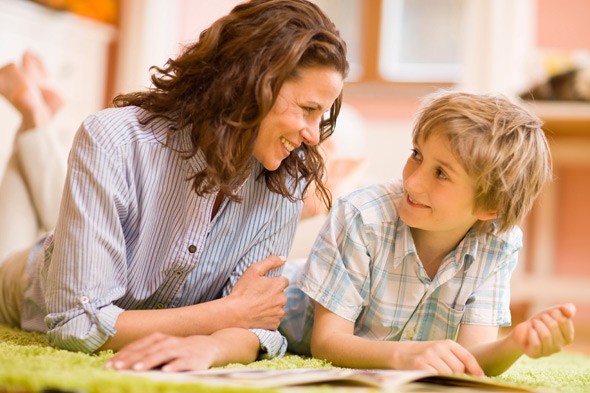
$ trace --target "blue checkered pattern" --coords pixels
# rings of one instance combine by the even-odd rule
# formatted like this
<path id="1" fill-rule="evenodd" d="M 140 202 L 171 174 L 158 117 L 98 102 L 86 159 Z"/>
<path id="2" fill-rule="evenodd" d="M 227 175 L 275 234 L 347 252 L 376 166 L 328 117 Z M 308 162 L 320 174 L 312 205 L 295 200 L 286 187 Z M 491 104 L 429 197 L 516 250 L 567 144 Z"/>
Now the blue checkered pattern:
<path id="1" fill-rule="evenodd" d="M 461 324 L 473 324 L 491 326 L 503 326 L 511 324 L 509 282 L 517 261 L 518 250 L 522 247 L 522 231 L 517 227 L 504 234 L 479 234 L 472 228 L 455 250 L 445 257 L 434 279 L 428 277 L 416 252 L 409 227 L 400 220 L 397 209 L 402 193 L 401 181 L 392 181 L 358 190 L 337 200 L 315 244 L 302 272 L 291 266 L 285 271 L 294 278 L 300 274 L 297 284 L 288 288 L 287 316 L 279 328 L 290 344 L 289 350 L 300 353 L 309 353 L 309 337 L 313 322 L 313 306 L 309 297 L 336 314 L 355 323 L 355 335 L 374 340 L 421 340 L 455 339 Z"/>

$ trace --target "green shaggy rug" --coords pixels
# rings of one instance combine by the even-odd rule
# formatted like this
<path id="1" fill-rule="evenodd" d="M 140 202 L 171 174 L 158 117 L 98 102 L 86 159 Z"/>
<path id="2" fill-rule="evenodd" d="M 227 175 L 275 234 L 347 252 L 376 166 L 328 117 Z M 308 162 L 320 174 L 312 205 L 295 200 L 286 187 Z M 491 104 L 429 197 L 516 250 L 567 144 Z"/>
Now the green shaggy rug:
<path id="1" fill-rule="evenodd" d="M 10 328 L 0 325 L 0 392 L 31 392 L 66 391 L 80 393 L 97 393 L 101 392 L 140 393 L 152 392 L 163 393 L 190 392 L 194 393 L 209 392 L 245 392 L 249 389 L 240 388 L 203 386 L 193 383 L 173 383 L 148 379 L 103 369 L 102 365 L 112 356 L 112 352 L 106 351 L 96 355 L 89 355 L 50 348 L 44 335 Z M 590 357 L 572 352 L 563 352 L 546 358 L 534 360 L 527 358 L 520 359 L 509 371 L 493 379 L 516 385 L 569 393 L 590 393 Z M 278 359 L 258 361 L 246 366 L 236 364 L 228 367 L 246 367 L 280 369 L 333 367 L 328 363 L 320 360 L 290 355 Z M 329 392 L 330 388 L 318 387 L 316 391 Z"/>

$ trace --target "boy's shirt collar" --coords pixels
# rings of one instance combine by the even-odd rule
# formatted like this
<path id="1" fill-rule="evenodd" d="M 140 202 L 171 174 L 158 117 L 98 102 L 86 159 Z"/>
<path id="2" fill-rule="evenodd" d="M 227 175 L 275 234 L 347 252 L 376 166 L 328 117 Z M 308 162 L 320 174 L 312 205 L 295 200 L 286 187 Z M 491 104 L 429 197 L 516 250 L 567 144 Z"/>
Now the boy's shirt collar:
<path id="1" fill-rule="evenodd" d="M 438 286 L 454 277 L 460 269 L 468 270 L 476 259 L 478 255 L 478 247 L 480 240 L 476 228 L 471 228 L 456 248 L 444 258 L 438 271 L 432 282 Z M 397 221 L 395 238 L 399 240 L 392 245 L 394 248 L 394 259 L 393 264 L 394 268 L 405 261 L 409 261 L 413 258 L 419 260 L 415 244 L 413 240 L 410 228 L 398 216 Z"/>

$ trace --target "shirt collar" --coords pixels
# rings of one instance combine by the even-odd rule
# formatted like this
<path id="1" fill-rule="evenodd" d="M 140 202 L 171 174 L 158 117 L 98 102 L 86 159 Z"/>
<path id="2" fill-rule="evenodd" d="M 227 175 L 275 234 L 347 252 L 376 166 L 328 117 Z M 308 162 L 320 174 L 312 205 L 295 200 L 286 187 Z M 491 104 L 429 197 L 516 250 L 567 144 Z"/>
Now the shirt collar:
<path id="1" fill-rule="evenodd" d="M 412 256 L 417 257 L 417 254 L 414 242 L 411 233 L 409 226 L 404 223 L 398 215 L 395 225 L 395 230 L 394 237 L 396 240 L 392 243 L 392 247 L 394 247 L 394 252 L 393 265 L 395 269 L 399 264 L 403 263 L 407 256 Z"/>
<path id="2" fill-rule="evenodd" d="M 474 260 L 477 259 L 479 242 L 483 240 L 478 236 L 476 228 L 471 228 L 456 248 L 444 259 L 441 267 L 441 271 L 449 267 L 455 272 L 462 268 L 469 269 Z M 417 253 L 411 232 L 410 227 L 403 222 L 398 215 L 395 227 L 395 244 L 391 245 L 395 247 L 394 252 L 394 267 L 397 267 L 408 256 L 412 256 L 417 257 Z"/>

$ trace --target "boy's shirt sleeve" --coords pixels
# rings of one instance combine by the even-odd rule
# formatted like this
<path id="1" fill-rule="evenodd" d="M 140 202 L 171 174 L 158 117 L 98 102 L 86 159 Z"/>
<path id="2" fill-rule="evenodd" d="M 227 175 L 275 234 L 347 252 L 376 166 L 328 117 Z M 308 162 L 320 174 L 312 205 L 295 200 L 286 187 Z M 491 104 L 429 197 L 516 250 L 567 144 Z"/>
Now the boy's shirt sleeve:
<path id="1" fill-rule="evenodd" d="M 363 234 L 363 224 L 361 216 L 356 208 L 344 200 L 338 200 L 334 205 L 313 247 L 304 271 L 299 283 L 301 289 L 310 297 L 330 311 L 350 321 L 355 321 L 368 301 L 370 285 L 369 273 L 370 265 L 370 259 Z"/>
<path id="2" fill-rule="evenodd" d="M 490 273 L 483 278 L 480 285 L 474 290 L 466 304 L 462 324 L 472 324 L 490 326 L 510 326 L 511 322 L 510 303 L 510 282 L 512 274 L 516 267 L 518 260 L 518 252 L 522 246 L 522 233 L 519 228 L 515 228 L 505 234 L 499 235 L 488 235 L 479 252 L 480 263 L 490 267 Z"/>

